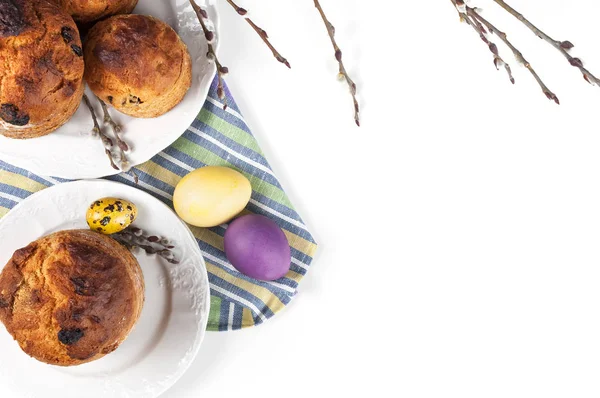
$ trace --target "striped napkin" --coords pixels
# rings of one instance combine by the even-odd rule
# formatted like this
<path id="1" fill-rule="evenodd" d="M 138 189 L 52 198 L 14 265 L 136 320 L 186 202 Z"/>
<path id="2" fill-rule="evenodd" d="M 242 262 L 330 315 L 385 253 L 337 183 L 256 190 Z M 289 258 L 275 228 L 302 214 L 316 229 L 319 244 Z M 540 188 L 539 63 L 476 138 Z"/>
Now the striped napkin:
<path id="1" fill-rule="evenodd" d="M 231 167 L 243 173 L 251 182 L 253 189 L 251 200 L 243 214 L 256 213 L 270 217 L 284 230 L 291 245 L 292 257 L 291 269 L 285 277 L 273 282 L 263 282 L 246 277 L 235 270 L 227 260 L 223 250 L 224 227 L 217 227 L 208 229 L 192 228 L 206 262 L 211 289 L 211 307 L 208 329 L 215 331 L 235 330 L 260 324 L 284 308 L 295 294 L 299 283 L 308 270 L 317 247 L 314 240 L 291 203 L 246 124 L 227 87 L 226 92 L 229 108 L 224 112 L 218 99 L 214 80 L 207 100 L 192 126 L 173 144 L 147 162 L 135 168 L 140 184 L 135 184 L 129 175 L 122 174 L 108 178 L 143 190 L 163 201 L 172 208 L 172 196 L 176 185 L 181 177 L 193 170 L 207 165 Z M 68 180 L 35 175 L 23 169 L 15 167 L 0 160 L 0 217 L 4 216 L 12 207 L 32 193 Z"/>

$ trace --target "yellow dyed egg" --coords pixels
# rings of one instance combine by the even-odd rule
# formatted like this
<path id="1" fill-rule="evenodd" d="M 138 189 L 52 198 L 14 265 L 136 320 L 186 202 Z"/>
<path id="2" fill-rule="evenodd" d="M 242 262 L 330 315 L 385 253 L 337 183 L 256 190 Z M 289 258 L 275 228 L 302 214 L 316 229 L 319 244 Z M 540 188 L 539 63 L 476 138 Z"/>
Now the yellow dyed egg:
<path id="1" fill-rule="evenodd" d="M 133 203 L 122 199 L 109 197 L 96 200 L 88 207 L 86 215 L 86 221 L 91 229 L 107 235 L 117 233 L 125 229 L 134 221 L 137 216 L 137 208 Z"/>
<path id="2" fill-rule="evenodd" d="M 251 185 L 247 178 L 240 173 L 230 168 L 225 167 L 207 166 L 191 172 L 180 181 L 176 187 L 173 198 L 175 211 L 185 222 L 198 227 L 213 227 L 229 221 L 243 210 L 249 202 L 252 191 Z"/>

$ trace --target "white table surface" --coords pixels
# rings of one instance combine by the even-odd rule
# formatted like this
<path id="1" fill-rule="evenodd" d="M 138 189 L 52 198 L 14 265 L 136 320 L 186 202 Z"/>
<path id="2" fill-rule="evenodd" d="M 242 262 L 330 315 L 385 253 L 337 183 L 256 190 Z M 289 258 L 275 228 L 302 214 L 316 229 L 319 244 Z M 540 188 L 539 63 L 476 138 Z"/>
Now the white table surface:
<path id="1" fill-rule="evenodd" d="M 501 12 L 491 0 L 473 0 L 512 37 L 563 103 L 559 107 L 547 100 L 523 67 L 500 45 L 506 60 L 512 63 L 517 85 L 511 86 L 503 71 L 495 72 L 490 53 L 469 27 L 460 23 L 449 0 L 393 1 L 321 0 L 337 30 L 347 64 L 358 85 L 363 109 L 363 128 L 353 126 L 350 99 L 344 86 L 335 81 L 336 67 L 326 33 L 310 0 L 241 0 L 292 64 L 291 72 L 277 63 L 247 25 L 222 1 L 223 39 L 221 58 L 232 70 L 227 82 L 287 190 L 322 246 L 314 264 L 289 308 L 260 327 L 235 333 L 209 333 L 195 365 L 166 397 L 171 398 L 230 396 L 258 397 L 359 396 L 446 397 L 596 397 L 600 395 L 600 249 L 600 125 L 598 121 L 600 89 L 589 86 L 561 55 Z M 600 5 L 596 0 L 512 0 L 512 4 L 555 36 L 573 41 L 577 53 L 600 75 L 600 28 L 597 24 Z"/>
<path id="2" fill-rule="evenodd" d="M 193 368 L 166 397 L 171 398 L 230 396 L 258 397 L 358 396 L 447 397 L 596 397 L 600 395 L 600 157 L 600 88 L 589 86 L 561 55 L 506 15 L 490 0 L 472 0 L 506 31 L 563 102 L 559 107 L 546 99 L 525 69 L 499 44 L 506 60 L 512 64 L 517 84 L 512 87 L 503 71 L 495 72 L 490 52 L 467 25 L 460 23 L 449 0 L 393 1 L 321 0 L 337 30 L 347 64 L 358 85 L 363 109 L 363 128 L 353 126 L 350 99 L 343 84 L 335 82 L 336 67 L 326 33 L 310 0 L 241 0 L 292 64 L 291 72 L 277 63 L 252 31 L 223 1 L 223 42 L 221 58 L 232 70 L 227 82 L 287 190 L 322 246 L 314 264 L 289 308 L 261 327 L 234 333 L 210 333 Z M 512 0 L 513 5 L 554 36 L 574 41 L 576 53 L 600 76 L 600 28 L 597 23 L 600 5 L 596 0 Z"/>
<path id="3" fill-rule="evenodd" d="M 249 27 L 222 1 L 223 42 L 221 58 L 232 70 L 227 82 L 287 190 L 321 245 L 316 261 L 288 309 L 260 327 L 233 333 L 210 333 L 191 371 L 167 394 L 168 398 L 231 396 L 258 397 L 357 396 L 448 397 L 596 397 L 600 395 L 600 155 L 600 88 L 589 86 L 561 55 L 500 11 L 491 0 L 472 0 L 511 37 L 563 102 L 559 107 L 546 99 L 525 69 L 500 45 L 506 60 L 512 64 L 517 84 L 512 87 L 503 71 L 494 71 L 491 54 L 468 26 L 460 24 L 450 1 L 393 1 L 321 0 L 337 30 L 347 64 L 358 85 L 363 109 L 363 128 L 354 127 L 346 88 L 335 80 L 336 67 L 326 33 L 310 0 L 241 0 L 292 64 L 291 72 L 277 63 Z M 600 28 L 597 24 L 600 6 L 596 0 L 512 0 L 513 5 L 557 38 L 572 40 L 587 65 L 600 76 Z"/>
<path id="4" fill-rule="evenodd" d="M 227 81 L 251 127 L 296 206 L 320 243 L 319 254 L 290 307 L 260 327 L 231 333 L 209 333 L 192 368 L 165 398 L 227 397 L 433 397 L 579 397 L 599 397 L 600 362 L 600 127 L 598 119 L 600 88 L 589 87 L 564 58 L 498 9 L 491 0 L 472 0 L 472 4 L 486 7 L 486 15 L 506 31 L 562 101 L 560 107 L 546 100 L 525 68 L 519 67 L 503 46 L 498 46 L 512 66 L 518 83 L 512 87 L 503 71 L 495 72 L 490 53 L 469 27 L 460 23 L 449 0 L 391 1 L 321 0 L 335 26 L 348 68 L 358 84 L 363 112 L 363 128 L 353 125 L 350 100 L 345 86 L 335 81 L 336 67 L 326 33 L 311 0 L 240 0 L 292 64 L 291 72 L 274 60 L 250 27 L 222 1 L 222 60 L 232 71 Z M 577 54 L 600 76 L 600 28 L 597 23 L 600 7 L 597 0 L 512 0 L 512 4 L 552 35 L 575 42 Z"/>

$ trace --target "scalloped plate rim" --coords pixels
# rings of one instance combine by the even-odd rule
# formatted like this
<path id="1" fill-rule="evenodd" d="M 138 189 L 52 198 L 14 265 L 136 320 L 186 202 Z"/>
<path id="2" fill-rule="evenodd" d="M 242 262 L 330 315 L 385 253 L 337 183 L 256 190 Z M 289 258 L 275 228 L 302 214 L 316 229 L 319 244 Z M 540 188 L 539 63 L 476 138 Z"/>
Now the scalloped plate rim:
<path id="1" fill-rule="evenodd" d="M 138 398 L 138 397 L 151 398 L 158 398 L 167 391 L 188 371 L 198 354 L 207 332 L 208 316 L 210 312 L 210 290 L 205 261 L 197 244 L 196 239 L 188 226 L 180 219 L 176 215 L 171 208 L 161 201 L 153 196 L 143 191 L 127 185 L 114 181 L 99 179 L 84 179 L 55 185 L 34 193 L 24 199 L 13 207 L 4 217 L 0 218 L 0 227 L 7 220 L 7 216 L 14 212 L 21 211 L 28 206 L 28 204 L 48 194 L 55 189 L 78 189 L 82 187 L 91 186 L 95 184 L 100 184 L 109 187 L 117 187 L 118 190 L 130 191 L 134 191 L 151 202 L 164 208 L 168 211 L 173 214 L 174 219 L 194 243 L 194 248 L 201 265 L 199 270 L 203 277 L 203 282 L 207 286 L 203 299 L 206 306 L 204 311 L 204 315 L 198 325 L 198 330 L 194 340 L 194 344 L 185 359 L 185 363 L 181 364 L 181 359 L 177 371 L 173 374 L 169 375 L 168 382 L 153 391 L 148 395 L 137 394 L 133 395 L 123 391 L 121 397 Z M 42 366 L 60 371 L 63 369 L 76 369 L 79 367 L 67 368 L 63 368 L 42 364 Z M 2 364 L 9 362 L 2 361 L 0 364 L 0 380 L 2 380 Z M 19 352 L 19 355 L 27 356 L 25 353 Z M 4 329 L 4 334 L 10 336 Z M 11 340 L 10 344 L 17 344 Z M 26 393 L 23 390 L 18 393 Z M 33 397 L 37 395 L 26 395 Z M 85 219 L 84 214 L 81 219 Z M 5 267 L 1 263 L 0 267 Z M 1 324 L 0 328 L 5 328 Z M 113 394 L 109 397 L 113 398 Z"/>
<path id="2" fill-rule="evenodd" d="M 91 120 L 84 105 L 80 105 L 80 108 L 71 120 L 64 125 L 80 131 L 77 137 L 69 137 L 76 133 L 71 131 L 58 138 L 52 134 L 62 134 L 60 130 L 43 137 L 24 140 L 15 140 L 0 136 L 0 160 L 42 176 L 70 179 L 92 179 L 115 175 L 122 172 L 111 168 L 99 139 L 88 135 L 91 128 Z M 212 81 L 216 73 L 216 66 L 206 60 L 206 56 L 196 47 L 195 51 L 191 51 L 193 65 L 202 65 L 202 75 L 194 74 L 192 87 L 182 102 L 167 114 L 155 119 L 146 119 L 142 123 L 153 124 L 156 120 L 166 131 L 173 122 L 178 127 L 168 134 L 156 134 L 150 144 L 144 142 L 144 151 L 138 151 L 141 156 L 136 155 L 136 142 L 141 142 L 140 137 L 128 143 L 134 148 L 131 154 L 131 166 L 136 166 L 146 162 L 176 141 L 192 123 L 202 108 L 208 96 Z M 46 147 L 54 142 L 71 142 L 77 138 L 78 147 L 68 147 L 71 152 L 78 149 L 88 151 L 87 155 L 77 159 L 82 163 L 91 162 L 85 166 L 59 160 L 70 153 L 57 152 L 59 147 L 53 144 L 51 151 L 35 148 Z M 220 20 L 216 0 L 197 0 L 199 4 L 205 3 L 215 32 L 215 50 L 218 54 L 220 46 Z M 188 0 L 165 0 L 170 2 L 176 16 L 181 16 L 177 9 L 181 5 L 189 5 Z M 161 7 L 153 0 L 139 0 L 138 6 L 145 4 L 149 7 Z M 51 153 L 41 161 L 36 158 L 36 151 Z M 130 118 L 113 110 L 111 114 L 118 120 Z M 197 43 L 191 39 L 183 35 L 184 42 L 190 47 Z M 124 122 L 125 134 L 124 138 L 127 139 L 127 122 Z M 88 120 L 84 125 L 78 121 L 82 117 Z M 99 104 L 95 104 L 96 112 L 101 115 Z M 184 113 L 181 107 L 184 102 L 186 109 Z M 200 56 L 193 57 L 195 53 L 200 53 Z M 141 11 L 136 7 L 134 13 Z M 150 14 L 160 18 L 161 15 Z M 144 133 L 136 132 L 138 136 Z M 90 93 L 89 88 L 85 91 Z"/>

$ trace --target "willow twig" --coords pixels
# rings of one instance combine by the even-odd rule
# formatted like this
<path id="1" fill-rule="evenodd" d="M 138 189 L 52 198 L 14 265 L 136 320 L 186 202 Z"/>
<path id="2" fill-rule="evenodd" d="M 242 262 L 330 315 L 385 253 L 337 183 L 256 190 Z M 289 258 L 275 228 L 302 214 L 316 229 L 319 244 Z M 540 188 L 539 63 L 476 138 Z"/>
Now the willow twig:
<path id="1" fill-rule="evenodd" d="M 551 45 L 559 51 L 568 61 L 570 65 L 579 69 L 586 81 L 590 84 L 600 86 L 600 80 L 584 67 L 582 60 L 579 58 L 571 56 L 569 52 L 574 46 L 570 41 L 560 41 L 554 39 L 531 23 L 528 19 L 518 12 L 504 1 L 502 0 L 494 0 L 497 4 L 520 21 L 533 32 L 537 36 Z"/>
<path id="2" fill-rule="evenodd" d="M 269 39 L 267 32 L 254 23 L 250 18 L 246 16 L 248 12 L 247 10 L 239 6 L 232 0 L 226 0 L 235 10 L 239 15 L 243 16 L 246 21 L 255 31 L 261 38 L 271 51 L 276 59 L 280 62 L 284 64 L 289 68 L 291 68 L 290 64 L 276 49 L 272 44 Z"/>
<path id="3" fill-rule="evenodd" d="M 465 20 L 469 21 L 469 17 L 472 21 L 476 21 L 487 28 L 488 31 L 497 35 L 512 52 L 518 62 L 526 67 L 534 78 L 547 98 L 559 104 L 561 104 L 556 94 L 550 90 L 530 63 L 525 58 L 521 52 L 517 49 L 507 37 L 507 35 L 486 19 L 479 13 L 477 9 L 467 6 L 463 0 L 451 0 L 461 15 L 463 15 Z"/>
<path id="4" fill-rule="evenodd" d="M 226 109 L 228 105 L 227 102 L 224 90 L 223 79 L 229 71 L 227 67 L 222 65 L 218 59 L 213 44 L 216 35 L 207 27 L 206 22 L 208 19 L 208 13 L 203 9 L 193 0 L 189 0 L 196 14 L 201 26 L 208 44 L 208 50 L 207 57 L 216 64 L 218 81 L 217 94 L 220 99 L 223 103 L 223 109 Z"/>
<path id="5" fill-rule="evenodd" d="M 345 80 L 350 89 L 354 105 L 354 115 L 355 123 L 360 127 L 360 110 L 356 95 L 357 93 L 357 89 L 356 85 L 350 77 L 346 69 L 342 60 L 342 52 L 337 43 L 335 37 L 335 29 L 332 23 L 327 18 L 322 7 L 321 6 L 319 0 L 314 0 L 314 4 L 320 14 L 322 19 L 325 24 L 335 52 L 335 57 L 339 64 L 339 77 Z"/>
<path id="6" fill-rule="evenodd" d="M 487 31 L 485 28 L 477 19 L 473 18 L 466 14 L 460 16 L 466 23 L 473 27 L 480 37 L 482 41 L 486 44 L 492 53 L 494 57 L 494 64 L 498 70 L 502 66 L 504 67 L 512 84 L 515 84 L 515 79 L 514 79 L 510 65 L 499 55 L 499 51 L 497 45 L 493 42 L 488 39 L 486 35 Z"/>
<path id="7" fill-rule="evenodd" d="M 110 115 L 107 105 L 99 97 L 98 100 L 99 101 L 103 110 L 104 118 L 104 123 L 109 125 L 112 129 L 116 140 L 120 158 L 121 168 L 125 171 L 129 171 L 129 161 L 126 155 L 126 152 L 129 152 L 129 147 L 125 141 L 121 137 L 122 128 L 114 121 Z"/>
<path id="8" fill-rule="evenodd" d="M 128 152 L 130 151 L 129 147 L 125 141 L 123 141 L 120 135 L 122 132 L 121 126 L 116 123 L 111 117 L 106 103 L 99 98 L 97 98 L 100 103 L 103 110 L 104 120 L 103 118 L 104 123 L 109 125 L 112 129 L 117 141 L 119 148 L 124 152 Z"/>
<path id="9" fill-rule="evenodd" d="M 105 152 L 108 157 L 110 161 L 111 166 L 116 170 L 120 170 L 118 166 L 115 163 L 114 154 L 113 156 L 112 149 L 114 146 L 112 141 L 103 131 L 100 127 L 94 110 L 92 105 L 89 99 L 85 93 L 83 99 L 91 114 L 93 120 L 94 126 L 92 130 L 92 135 L 100 137 L 105 149 Z"/>
<path id="10" fill-rule="evenodd" d="M 507 35 L 484 18 L 473 8 L 467 7 L 468 15 L 478 20 L 492 32 L 495 34 L 510 48 L 518 62 L 526 67 L 532 75 L 548 99 L 553 100 L 557 104 L 561 104 L 556 94 L 551 91 L 546 85 L 532 66 L 524 57 L 522 53 L 508 40 Z"/>
<path id="11" fill-rule="evenodd" d="M 132 251 L 134 251 L 138 248 L 144 250 L 148 255 L 156 254 L 160 256 L 170 263 L 177 264 L 180 262 L 172 251 L 175 247 L 168 239 L 152 235 L 147 235 L 139 228 L 132 226 L 116 234 L 111 235 L 111 237 Z"/>
<path id="12" fill-rule="evenodd" d="M 116 123 L 111 117 L 106 103 L 97 97 L 98 100 L 101 104 L 103 110 L 104 118 L 104 123 L 109 125 L 112 129 L 117 142 L 117 146 L 119 150 L 120 163 L 122 171 L 129 172 L 132 176 L 136 184 L 140 183 L 139 182 L 139 178 L 131 166 L 129 159 L 128 160 L 127 155 L 130 151 L 130 146 L 123 140 L 121 136 L 122 130 L 121 126 Z"/>

